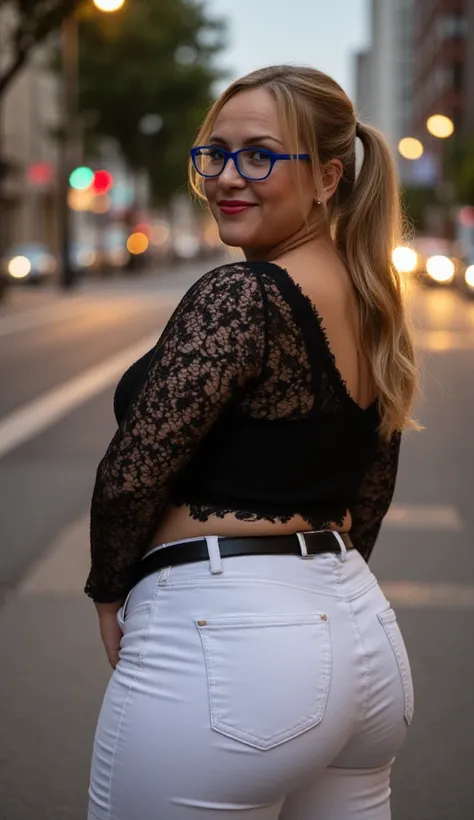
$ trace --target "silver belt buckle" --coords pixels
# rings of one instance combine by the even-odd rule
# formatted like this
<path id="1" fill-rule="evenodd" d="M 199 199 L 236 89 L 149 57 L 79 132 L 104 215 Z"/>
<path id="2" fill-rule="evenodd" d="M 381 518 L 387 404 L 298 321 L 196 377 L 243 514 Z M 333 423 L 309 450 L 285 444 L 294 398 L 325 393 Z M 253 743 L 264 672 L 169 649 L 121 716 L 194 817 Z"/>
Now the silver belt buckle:
<path id="1" fill-rule="evenodd" d="M 340 547 L 341 551 L 345 559 L 346 548 L 339 533 L 335 531 L 331 530 L 315 530 L 306 532 L 306 535 L 317 534 L 322 533 L 329 532 L 335 535 L 337 541 Z M 315 554 L 308 553 L 307 547 L 305 542 L 303 533 L 296 533 L 303 558 L 314 558 Z"/>
<path id="2" fill-rule="evenodd" d="M 313 554 L 308 553 L 307 546 L 305 541 L 304 534 L 300 532 L 296 533 L 302 557 L 307 559 L 311 559 L 315 557 Z"/>

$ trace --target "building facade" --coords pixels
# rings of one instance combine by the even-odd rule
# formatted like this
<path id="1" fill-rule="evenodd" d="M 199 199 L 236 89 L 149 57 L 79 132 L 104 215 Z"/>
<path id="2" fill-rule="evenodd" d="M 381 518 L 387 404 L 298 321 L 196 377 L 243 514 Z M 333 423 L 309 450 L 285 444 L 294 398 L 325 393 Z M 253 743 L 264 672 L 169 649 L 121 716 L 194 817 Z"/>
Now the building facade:
<path id="1" fill-rule="evenodd" d="M 405 176 L 410 170 L 398 154 L 397 147 L 401 138 L 411 133 L 413 118 L 414 40 L 413 11 L 413 0 L 370 0 L 370 18 L 371 46 L 369 50 L 356 56 L 356 104 L 360 118 L 376 126 L 384 133 L 397 159 L 400 176 Z"/>
<path id="2" fill-rule="evenodd" d="M 50 53 L 48 45 L 43 45 L 34 50 L 28 62 L 16 75 L 2 96 L 0 123 L 0 147 L 3 171 L 0 188 L 1 207 L 0 242 L 0 251 L 4 251 L 13 244 L 21 242 L 40 241 L 52 249 L 57 248 L 58 236 L 57 218 L 58 208 L 57 186 L 58 144 L 54 134 L 59 122 L 59 80 L 49 68 Z M 7 6 L 1 9 L 0 24 L 6 30 L 8 22 L 4 16 L 12 11 Z M 0 58 L 3 67 L 8 64 L 10 56 L 6 47 Z"/>
<path id="3" fill-rule="evenodd" d="M 415 0 L 414 16 L 415 26 L 414 119 L 415 132 L 419 135 L 424 134 L 426 121 L 430 115 L 438 113 L 448 115 L 453 121 L 457 132 L 463 132 L 467 130 L 469 119 L 469 34 L 469 6 L 473 4 L 465 0 Z"/>

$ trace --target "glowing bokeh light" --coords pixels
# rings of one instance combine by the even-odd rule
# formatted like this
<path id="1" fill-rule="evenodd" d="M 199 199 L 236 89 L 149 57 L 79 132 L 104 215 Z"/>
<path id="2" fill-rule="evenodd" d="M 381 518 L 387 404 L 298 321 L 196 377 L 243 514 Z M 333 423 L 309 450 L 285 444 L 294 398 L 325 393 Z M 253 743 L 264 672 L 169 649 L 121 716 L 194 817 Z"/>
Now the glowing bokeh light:
<path id="1" fill-rule="evenodd" d="M 147 249 L 149 245 L 149 241 L 147 236 L 141 232 L 133 232 L 129 237 L 127 241 L 127 250 L 133 255 L 138 255 L 144 253 Z"/>
<path id="2" fill-rule="evenodd" d="M 432 279 L 440 283 L 450 283 L 454 277 L 455 267 L 451 259 L 445 256 L 439 255 L 434 255 L 427 260 L 426 267 L 427 272 Z"/>
<path id="3" fill-rule="evenodd" d="M 454 131 L 454 123 L 448 116 L 437 114 L 429 117 L 426 123 L 427 130 L 434 136 L 441 139 L 451 136 Z"/>
<path id="4" fill-rule="evenodd" d="M 406 137 L 399 140 L 398 149 L 399 153 L 406 159 L 411 160 L 415 160 L 421 157 L 425 151 L 420 140 L 412 137 Z"/>
<path id="5" fill-rule="evenodd" d="M 109 13 L 114 12 L 120 9 L 124 4 L 125 0 L 93 0 L 94 4 L 100 11 Z"/>
<path id="6" fill-rule="evenodd" d="M 93 181 L 94 177 L 94 172 L 89 168 L 85 166 L 80 166 L 73 170 L 69 178 L 69 183 L 72 188 L 79 191 L 87 189 Z"/>
<path id="7" fill-rule="evenodd" d="M 418 254 L 411 248 L 403 246 L 399 246 L 393 250 L 392 257 L 393 264 L 399 273 L 411 273 L 416 269 L 418 261 Z"/>
<path id="8" fill-rule="evenodd" d="M 71 188 L 68 193 L 67 200 L 67 204 L 72 211 L 83 212 L 90 210 L 94 200 L 94 194 L 89 188 L 85 190 L 78 190 Z"/>
<path id="9" fill-rule="evenodd" d="M 469 266 L 468 266 L 465 272 L 465 281 L 468 286 L 472 288 L 474 288 L 474 264 Z"/>
<path id="10" fill-rule="evenodd" d="M 108 193 L 112 188 L 114 183 L 114 179 L 111 173 L 105 170 L 97 170 L 94 174 L 91 186 L 92 189 L 95 194 L 100 195 Z"/>
<path id="11" fill-rule="evenodd" d="M 24 256 L 16 256 L 11 259 L 8 264 L 8 271 L 11 277 L 17 279 L 21 279 L 27 277 L 31 270 L 31 264 L 28 258 Z"/>

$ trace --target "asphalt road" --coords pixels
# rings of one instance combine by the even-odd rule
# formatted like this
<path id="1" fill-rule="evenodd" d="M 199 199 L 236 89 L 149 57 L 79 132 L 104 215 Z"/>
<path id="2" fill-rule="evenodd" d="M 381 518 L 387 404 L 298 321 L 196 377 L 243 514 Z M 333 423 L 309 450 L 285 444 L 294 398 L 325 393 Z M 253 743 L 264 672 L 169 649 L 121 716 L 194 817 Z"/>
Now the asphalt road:
<path id="1" fill-rule="evenodd" d="M 0 520 L 0 820 L 84 820 L 89 759 L 96 716 L 109 673 L 98 639 L 93 608 L 81 591 L 87 569 L 87 511 L 95 469 L 114 429 L 111 398 L 118 373 L 155 339 L 184 289 L 205 269 L 191 266 L 134 280 L 91 285 L 72 295 L 18 290 L 0 309 Z M 416 715 L 409 737 L 396 763 L 393 780 L 393 820 L 471 820 L 474 816 L 474 632 L 474 439 L 472 431 L 474 411 L 474 307 L 450 291 L 415 291 L 413 311 L 422 366 L 424 394 L 417 413 L 426 430 L 405 437 L 395 501 L 375 551 L 373 566 L 397 612 L 412 661 L 416 692 Z"/>

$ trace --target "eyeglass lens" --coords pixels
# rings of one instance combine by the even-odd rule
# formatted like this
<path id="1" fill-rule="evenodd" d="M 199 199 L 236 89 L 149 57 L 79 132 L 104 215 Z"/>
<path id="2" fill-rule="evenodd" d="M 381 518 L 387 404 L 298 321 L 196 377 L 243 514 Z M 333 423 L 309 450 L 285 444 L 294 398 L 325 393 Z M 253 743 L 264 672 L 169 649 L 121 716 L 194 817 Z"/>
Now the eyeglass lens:
<path id="1" fill-rule="evenodd" d="M 271 159 L 269 154 L 262 150 L 249 148 L 242 151 L 238 154 L 237 159 L 238 168 L 242 174 L 251 179 L 258 180 L 267 176 L 271 168 Z M 196 152 L 195 159 L 196 166 L 199 173 L 205 176 L 217 176 L 222 172 L 225 162 L 225 156 L 224 152 L 217 148 L 212 147 L 210 148 L 202 148 Z"/>

